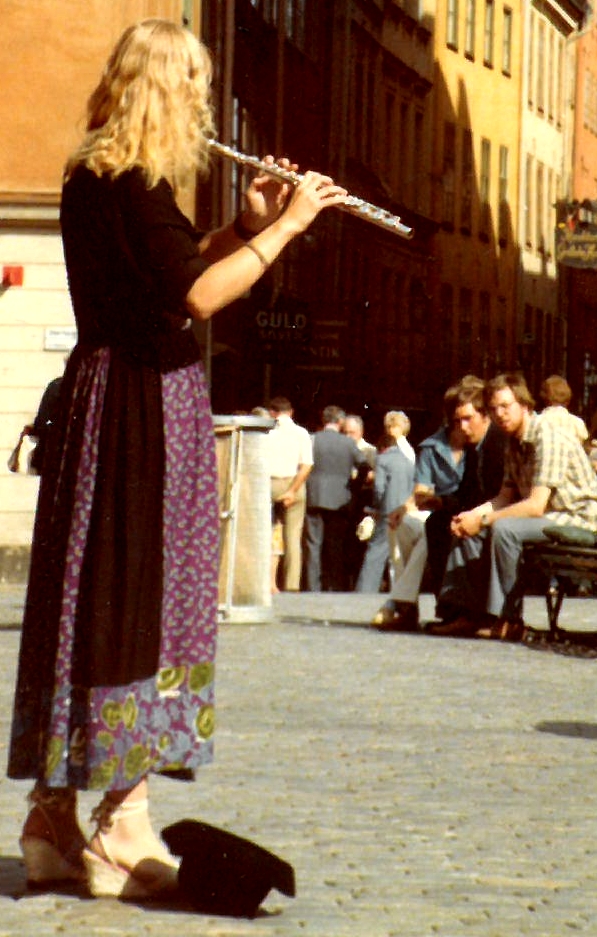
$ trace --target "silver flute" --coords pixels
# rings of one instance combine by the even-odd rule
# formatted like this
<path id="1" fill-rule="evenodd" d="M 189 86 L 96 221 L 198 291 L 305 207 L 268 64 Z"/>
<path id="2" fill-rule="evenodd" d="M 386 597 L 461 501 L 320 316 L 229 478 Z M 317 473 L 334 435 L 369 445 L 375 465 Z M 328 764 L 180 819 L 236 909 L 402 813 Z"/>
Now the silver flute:
<path id="1" fill-rule="evenodd" d="M 414 229 L 402 223 L 399 217 L 356 196 L 348 195 L 343 203 L 333 206 L 361 218 L 407 239 L 413 238 Z M 235 148 L 211 139 L 207 141 L 210 148 L 218 155 L 232 160 L 238 164 L 254 169 L 295 185 L 299 184 L 305 176 L 296 172 L 282 167 L 275 163 L 269 164 L 255 156 L 248 156 Z"/>

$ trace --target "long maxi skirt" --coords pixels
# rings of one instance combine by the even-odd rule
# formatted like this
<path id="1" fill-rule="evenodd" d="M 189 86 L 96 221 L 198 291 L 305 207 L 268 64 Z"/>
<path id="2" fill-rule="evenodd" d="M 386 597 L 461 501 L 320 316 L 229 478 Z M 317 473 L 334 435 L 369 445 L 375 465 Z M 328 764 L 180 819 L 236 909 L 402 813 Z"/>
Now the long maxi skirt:
<path id="1" fill-rule="evenodd" d="M 201 363 L 164 373 L 134 365 L 116 350 L 104 347 L 72 353 L 63 384 L 62 415 L 49 446 L 40 488 L 18 672 L 8 770 L 9 777 L 40 779 L 50 786 L 86 789 L 128 789 L 152 771 L 191 779 L 196 767 L 211 760 L 214 723 L 214 669 L 217 622 L 218 518 L 216 464 L 211 416 Z"/>

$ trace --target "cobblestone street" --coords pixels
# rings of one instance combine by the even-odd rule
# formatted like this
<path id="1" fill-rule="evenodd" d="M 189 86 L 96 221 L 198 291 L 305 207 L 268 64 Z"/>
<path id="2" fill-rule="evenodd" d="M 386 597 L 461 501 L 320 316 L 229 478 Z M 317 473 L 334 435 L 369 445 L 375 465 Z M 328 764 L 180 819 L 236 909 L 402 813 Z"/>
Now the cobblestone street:
<path id="1" fill-rule="evenodd" d="M 199 916 L 184 908 L 127 905 L 111 900 L 88 900 L 83 893 L 37 894 L 26 889 L 17 844 L 27 784 L 0 779 L 0 935 L 184 935 L 356 937 L 510 937 L 597 933 L 597 837 L 595 660 L 515 644 L 378 633 L 363 626 L 377 606 L 376 596 L 290 595 L 275 599 L 276 620 L 266 625 L 223 625 L 220 638 L 216 759 L 192 785 L 159 779 L 152 781 L 154 821 L 160 826 L 189 815 L 253 838 L 294 864 L 298 895 L 294 901 L 272 892 L 263 906 L 267 913 L 253 921 Z M 2 745 L 4 767 L 18 639 L 14 621 L 21 597 L 4 589 L 1 629 Z M 592 600 L 566 600 L 561 620 L 570 627 L 597 627 L 597 604 Z M 546 626 L 542 599 L 527 599 L 526 618 L 533 625 Z M 84 819 L 97 798 L 86 793 L 82 798 Z M 424 614 L 432 611 L 429 597 L 423 597 Z"/>

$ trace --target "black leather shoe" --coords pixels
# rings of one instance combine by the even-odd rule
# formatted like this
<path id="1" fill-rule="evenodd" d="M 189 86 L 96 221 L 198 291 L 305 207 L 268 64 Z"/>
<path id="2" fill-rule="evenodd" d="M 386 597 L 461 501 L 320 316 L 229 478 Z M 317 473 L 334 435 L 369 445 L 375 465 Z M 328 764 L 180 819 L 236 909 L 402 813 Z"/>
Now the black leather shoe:
<path id="1" fill-rule="evenodd" d="M 446 622 L 432 623 L 426 627 L 425 633 L 436 636 L 457 637 L 473 636 L 482 624 L 478 621 L 462 615 L 453 620 Z"/>
<path id="2" fill-rule="evenodd" d="M 419 630 L 418 623 L 418 608 L 416 604 L 412 603 L 399 603 L 393 602 L 385 605 L 379 610 L 372 621 L 372 626 L 380 631 L 392 631 L 413 632 Z"/>

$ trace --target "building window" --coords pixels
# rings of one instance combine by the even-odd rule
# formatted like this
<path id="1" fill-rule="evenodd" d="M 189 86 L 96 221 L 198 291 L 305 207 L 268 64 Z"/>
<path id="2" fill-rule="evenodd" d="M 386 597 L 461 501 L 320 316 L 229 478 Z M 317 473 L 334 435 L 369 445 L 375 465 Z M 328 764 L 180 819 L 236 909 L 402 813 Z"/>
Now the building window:
<path id="1" fill-rule="evenodd" d="M 399 151 L 401 155 L 400 168 L 401 175 L 400 184 L 400 194 L 403 201 L 407 198 L 410 192 L 411 168 L 410 126 L 410 111 L 408 102 L 402 101 L 400 105 L 400 147 Z"/>
<path id="2" fill-rule="evenodd" d="M 539 21 L 537 39 L 537 66 L 536 70 L 537 82 L 536 93 L 537 109 L 539 113 L 543 114 L 545 110 L 545 91 L 546 73 L 545 50 L 545 35 L 546 25 L 544 21 Z"/>
<path id="3" fill-rule="evenodd" d="M 544 328 L 545 314 L 543 309 L 537 308 L 535 312 L 535 329 L 536 343 L 535 347 L 536 351 L 533 363 L 533 373 L 541 375 L 545 373 L 544 367 L 545 355 L 545 341 Z"/>
<path id="4" fill-rule="evenodd" d="M 353 118 L 351 122 L 351 127 L 352 131 L 351 136 L 351 154 L 358 159 L 362 159 L 363 146 L 362 118 L 364 107 L 364 95 L 365 73 L 364 65 L 361 58 L 357 57 L 354 63 L 353 76 Z"/>
<path id="5" fill-rule="evenodd" d="M 545 321 L 545 368 L 544 373 L 549 373 L 556 370 L 556 366 L 554 360 L 554 323 L 553 316 L 550 312 L 546 312 Z"/>
<path id="6" fill-rule="evenodd" d="M 408 365 L 408 376 L 412 386 L 419 386 L 426 366 L 426 331 L 429 321 L 429 303 L 423 283 L 418 278 L 412 278 L 408 292 L 408 302 L 410 314 L 410 341 Z"/>
<path id="7" fill-rule="evenodd" d="M 497 302 L 497 320 L 495 332 L 495 367 L 499 373 L 506 365 L 506 338 L 507 330 L 506 326 L 507 320 L 507 305 L 505 297 L 498 295 Z"/>
<path id="8" fill-rule="evenodd" d="M 276 24 L 278 15 L 278 5 L 277 0 L 251 0 L 251 4 L 260 12 L 264 19 L 273 24 Z"/>
<path id="9" fill-rule="evenodd" d="M 461 188 L 460 211 L 460 226 L 463 233 L 470 233 L 472 228 L 472 210 L 474 183 L 473 146 L 472 131 L 464 128 L 462 140 L 462 171 Z"/>
<path id="10" fill-rule="evenodd" d="M 484 36 L 484 64 L 488 67 L 493 67 L 494 61 L 494 5 L 493 0 L 486 0 L 485 5 Z"/>
<path id="11" fill-rule="evenodd" d="M 547 88 L 547 107 L 548 119 L 553 122 L 554 118 L 554 100 L 556 75 L 554 66 L 555 66 L 554 32 L 550 29 L 548 47 L 548 65 Z"/>
<path id="12" fill-rule="evenodd" d="M 546 249 L 548 258 L 550 259 L 553 251 L 553 243 L 552 238 L 556 223 L 555 212 L 555 207 L 557 199 L 557 194 L 554 188 L 554 171 L 550 167 L 547 171 L 546 213 L 547 220 L 546 243 Z"/>
<path id="13" fill-rule="evenodd" d="M 498 236 L 500 245 L 505 246 L 508 241 L 508 237 L 510 225 L 508 194 L 509 149 L 505 146 L 501 145 L 499 149 L 499 217 Z"/>
<path id="14" fill-rule="evenodd" d="M 597 134 L 597 80 L 594 73 L 590 69 L 586 69 L 585 73 L 584 88 L 584 97 L 583 122 L 586 129 L 590 130 L 593 134 Z"/>
<path id="15" fill-rule="evenodd" d="M 447 0 L 447 6 L 446 10 L 447 14 L 446 23 L 446 42 L 447 46 L 455 50 L 458 50 L 458 0 Z"/>
<path id="16" fill-rule="evenodd" d="M 461 288 L 459 295 L 459 317 L 458 340 L 458 367 L 460 374 L 465 373 L 471 369 L 471 342 L 472 320 L 472 291 L 467 288 Z"/>
<path id="17" fill-rule="evenodd" d="M 446 283 L 442 283 L 440 289 L 440 307 L 442 338 L 442 352 L 440 358 L 439 365 L 442 371 L 443 383 L 448 384 L 451 374 L 452 345 L 454 330 L 454 305 L 453 288 L 451 284 Z"/>
<path id="18" fill-rule="evenodd" d="M 492 364 L 490 355 L 491 345 L 490 325 L 491 319 L 491 299 L 490 294 L 486 291 L 481 291 L 479 295 L 479 341 L 481 357 L 481 371 L 484 378 L 488 376 L 490 364 Z"/>
<path id="19" fill-rule="evenodd" d="M 395 122 L 394 116 L 396 103 L 395 94 L 393 90 L 387 90 L 385 96 L 385 136 L 384 159 L 384 170 L 387 177 L 391 178 L 394 165 L 394 146 L 393 133 Z"/>
<path id="20" fill-rule="evenodd" d="M 563 372 L 563 366 L 566 344 L 564 338 L 565 330 L 563 320 L 558 315 L 553 323 L 553 350 L 552 354 L 553 360 L 553 364 L 550 369 L 553 373 L 558 371 Z"/>
<path id="21" fill-rule="evenodd" d="M 476 0 L 466 0 L 465 40 L 464 45 L 464 53 L 469 59 L 474 59 L 475 49 L 475 22 Z"/>
<path id="22" fill-rule="evenodd" d="M 511 76 L 512 52 L 512 37 L 513 33 L 512 28 L 512 11 L 509 7 L 504 7 L 503 12 L 503 25 L 502 48 L 502 70 L 505 75 Z"/>
<path id="23" fill-rule="evenodd" d="M 370 61 L 367 76 L 367 85 L 366 108 L 363 117 L 365 145 L 365 160 L 368 165 L 371 163 L 373 157 L 374 141 L 374 131 L 375 125 L 374 118 L 377 111 L 376 106 L 375 83 L 375 72 L 373 64 Z"/>
<path id="24" fill-rule="evenodd" d="M 262 132 L 260 132 L 251 113 L 248 109 L 241 106 L 239 99 L 235 96 L 232 101 L 232 142 L 239 150 L 249 153 L 259 153 L 267 151 L 267 146 Z M 242 209 L 244 181 L 242 167 L 233 163 L 231 167 L 230 180 L 230 203 L 236 212 Z"/>
<path id="25" fill-rule="evenodd" d="M 583 124 L 585 129 L 591 129 L 593 116 L 593 77 L 590 69 L 585 69 L 583 87 L 583 105 Z"/>
<path id="26" fill-rule="evenodd" d="M 528 46 L 529 51 L 528 60 L 527 83 L 528 106 L 532 109 L 534 102 L 534 46 L 535 24 L 535 13 L 531 10 L 530 16 Z"/>
<path id="27" fill-rule="evenodd" d="M 456 157 L 455 153 L 456 143 L 456 128 L 454 122 L 446 121 L 444 127 L 443 176 L 442 174 L 443 186 L 443 214 L 442 218 L 443 224 L 451 228 L 454 224 L 455 206 L 455 165 Z"/>
<path id="28" fill-rule="evenodd" d="M 533 214 L 532 209 L 532 205 L 533 165 L 534 161 L 532 155 L 527 155 L 525 166 L 525 191 L 524 214 L 524 223 L 525 245 L 526 249 L 531 249 L 533 244 L 532 229 Z"/>
<path id="29" fill-rule="evenodd" d="M 535 210 L 536 230 L 536 245 L 538 252 L 542 253 L 545 249 L 544 232 L 544 167 L 542 163 L 538 161 L 536 173 L 536 206 Z"/>
<path id="30" fill-rule="evenodd" d="M 558 37 L 555 50 L 556 60 L 554 67 L 556 78 L 555 105 L 555 115 L 557 128 L 561 127 L 562 121 L 562 101 L 563 79 L 564 47 L 564 38 Z"/>
<path id="31" fill-rule="evenodd" d="M 423 154 L 424 150 L 424 116 L 422 111 L 415 110 L 414 119 L 413 149 L 415 154 Z M 414 207 L 418 210 L 422 209 L 425 195 L 422 177 L 420 173 L 419 165 L 415 174 L 414 184 L 411 190 L 414 192 Z"/>
<path id="32" fill-rule="evenodd" d="M 481 145 L 480 180 L 479 190 L 480 204 L 480 217 L 479 234 L 484 237 L 488 237 L 490 232 L 490 174 L 491 144 L 488 139 L 482 138 Z"/>
<path id="33" fill-rule="evenodd" d="M 307 0 L 286 0 L 285 13 L 286 19 L 285 28 L 286 34 L 291 41 L 301 49 L 305 49 L 305 32 L 306 8 Z"/>

